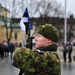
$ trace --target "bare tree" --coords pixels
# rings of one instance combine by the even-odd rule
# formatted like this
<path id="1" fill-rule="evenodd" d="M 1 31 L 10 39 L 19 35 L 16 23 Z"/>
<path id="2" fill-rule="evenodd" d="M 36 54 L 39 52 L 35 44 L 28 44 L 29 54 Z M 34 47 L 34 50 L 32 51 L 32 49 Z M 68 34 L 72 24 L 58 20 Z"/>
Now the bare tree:
<path id="1" fill-rule="evenodd" d="M 30 2 L 30 4 L 27 5 L 30 5 L 29 11 L 31 9 L 30 13 L 32 13 L 32 17 L 34 17 L 35 14 L 37 16 L 38 14 L 39 20 L 37 22 L 38 25 L 40 25 L 40 24 L 49 23 L 49 21 L 50 20 L 49 17 L 63 17 L 63 15 L 64 13 L 63 12 L 64 12 L 64 10 L 61 5 L 59 4 L 55 0 L 44 0 L 42 1 L 42 0 L 38 0 L 38 1 L 37 0 L 36 1 L 34 0 L 32 2 Z M 54 24 L 54 19 L 52 20 L 53 22 L 50 23 Z M 35 6 L 37 6 L 35 7 Z M 29 6 L 28 6 L 29 7 Z M 43 19 L 43 20 L 42 19 Z M 42 21 L 41 20 L 42 20 Z M 40 22 L 41 21 L 41 22 Z"/>
<path id="2" fill-rule="evenodd" d="M 71 14 L 69 19 L 68 20 L 68 25 L 69 23 L 67 33 L 68 38 L 67 36 L 67 38 L 70 43 L 72 40 L 71 38 L 75 36 L 73 34 L 72 30 L 73 32 L 73 27 L 75 23 L 73 15 Z"/>
<path id="3" fill-rule="evenodd" d="M 33 1 L 29 0 L 31 1 L 28 0 L 27 4 L 28 2 L 27 6 L 29 10 L 29 14 L 31 17 L 35 17 L 35 16 L 40 18 L 35 22 L 38 24 L 35 29 L 35 31 L 38 25 L 42 25 L 46 23 L 49 23 L 50 20 L 49 17 L 63 17 L 64 12 L 63 14 L 64 10 L 61 5 L 56 2 L 56 0 L 31 0 Z M 54 19 L 52 21 L 54 22 L 50 22 L 54 25 L 55 24 Z"/>
<path id="4" fill-rule="evenodd" d="M 10 1 L 6 0 L 3 0 L 3 4 L 5 5 L 3 5 L 5 9 L 5 12 L 7 8 L 8 8 L 10 12 L 10 16 L 12 17 L 8 18 L 8 14 L 6 11 L 5 14 L 3 14 L 7 16 L 5 17 L 7 18 L 3 17 L 4 24 L 6 31 L 6 38 L 8 42 L 10 42 L 12 35 L 14 22 L 12 20 L 13 18 L 18 17 L 21 15 L 19 14 L 23 12 L 22 8 L 23 4 L 23 1 L 19 0 L 19 3 L 18 0 L 12 0 L 10 4 Z M 9 26 L 8 24 L 8 20 L 9 18 Z M 21 10 L 20 11 L 20 9 L 21 9 Z M 9 34 L 9 32 L 10 32 L 10 33 Z"/>
<path id="5" fill-rule="evenodd" d="M 3 7 L 4 5 L 4 14 L 1 16 L 3 16 L 2 19 L 3 20 L 6 31 L 6 38 L 9 39 L 8 36 L 8 25 L 7 25 L 9 17 L 8 16 L 8 12 L 6 11 L 8 11 L 6 7 L 7 6 L 6 1 L 3 1 L 4 3 Z"/>
<path id="6" fill-rule="evenodd" d="M 56 2 L 56 0 L 31 0 L 33 1 L 29 0 L 12 0 L 11 6 L 12 4 L 11 9 L 11 18 L 20 17 L 22 17 L 25 7 L 27 7 L 29 12 L 30 17 L 36 17 L 34 16 L 39 17 L 39 20 L 37 22 L 39 26 L 40 24 L 41 23 L 42 24 L 50 22 L 49 21 L 49 19 L 48 18 L 53 16 L 54 17 L 62 17 L 64 13 L 63 14 L 64 10 L 61 5 Z M 10 22 L 10 26 L 9 24 L 10 28 L 10 31 L 11 33 L 9 38 L 7 36 L 7 40 L 8 39 L 11 39 L 12 31 L 13 31 L 13 27 L 11 26 L 13 26 L 13 22 L 11 20 Z M 7 31 L 8 29 L 6 24 L 6 32 L 7 34 L 5 35 L 8 35 Z M 52 20 L 53 22 L 53 26 L 55 22 L 54 21 L 54 20 Z M 40 22 L 42 18 L 43 19 L 45 20 L 42 20 L 42 22 Z M 8 3 L 10 2 L 6 2 L 4 3 Z M 5 0 L 7 1 L 9 0 Z M 6 5 L 5 7 L 7 7 Z"/>

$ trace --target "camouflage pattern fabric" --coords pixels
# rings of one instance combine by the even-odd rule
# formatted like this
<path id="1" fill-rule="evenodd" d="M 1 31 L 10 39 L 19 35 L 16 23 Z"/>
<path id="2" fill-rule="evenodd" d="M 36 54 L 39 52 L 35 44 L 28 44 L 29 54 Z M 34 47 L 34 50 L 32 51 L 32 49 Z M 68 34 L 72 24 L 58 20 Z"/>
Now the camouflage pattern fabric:
<path id="1" fill-rule="evenodd" d="M 24 74 L 25 75 L 61 75 L 60 72 L 61 72 L 60 67 L 60 61 L 58 56 L 56 52 L 45 51 L 44 53 L 40 52 L 37 50 L 31 50 L 27 48 L 20 48 L 17 50 L 15 50 L 13 59 L 14 61 L 13 65 L 18 68 L 22 70 L 23 70 Z"/>

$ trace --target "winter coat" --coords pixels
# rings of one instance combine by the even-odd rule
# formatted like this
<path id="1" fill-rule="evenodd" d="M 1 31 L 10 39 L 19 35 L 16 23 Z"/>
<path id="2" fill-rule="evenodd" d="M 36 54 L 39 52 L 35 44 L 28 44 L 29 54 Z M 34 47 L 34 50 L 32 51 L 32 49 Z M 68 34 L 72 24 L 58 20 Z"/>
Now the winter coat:
<path id="1" fill-rule="evenodd" d="M 54 45 L 50 45 L 46 47 L 44 47 L 38 50 L 31 50 L 27 48 L 20 48 L 16 50 L 15 51 L 13 59 L 14 61 L 13 65 L 18 68 L 22 70 L 24 74 L 25 75 L 61 75 L 60 71 L 61 73 L 60 60 L 57 53 L 56 54 L 57 47 L 54 43 Z"/>

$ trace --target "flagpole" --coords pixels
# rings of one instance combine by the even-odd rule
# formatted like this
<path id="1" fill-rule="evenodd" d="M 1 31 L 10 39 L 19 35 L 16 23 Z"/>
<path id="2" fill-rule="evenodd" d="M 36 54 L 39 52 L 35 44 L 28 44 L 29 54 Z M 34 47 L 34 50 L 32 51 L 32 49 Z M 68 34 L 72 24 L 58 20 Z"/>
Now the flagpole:
<path id="1" fill-rule="evenodd" d="M 66 10 L 67 2 L 67 0 L 65 0 L 65 14 L 64 21 L 65 19 L 64 24 L 64 32 L 65 30 L 64 37 L 64 42 L 66 45 L 67 41 L 67 23 L 66 12 L 67 8 Z"/>
<path id="2" fill-rule="evenodd" d="M 25 43 L 24 42 L 24 32 L 22 30 L 22 46 L 23 48 Z"/>
<path id="3" fill-rule="evenodd" d="M 25 33 L 22 29 L 22 47 L 24 47 L 25 43 L 25 34 L 23 33 Z M 22 0 L 22 7 L 24 7 L 24 3 L 23 5 L 24 2 Z M 22 11 L 23 12 L 24 12 L 23 8 Z"/>

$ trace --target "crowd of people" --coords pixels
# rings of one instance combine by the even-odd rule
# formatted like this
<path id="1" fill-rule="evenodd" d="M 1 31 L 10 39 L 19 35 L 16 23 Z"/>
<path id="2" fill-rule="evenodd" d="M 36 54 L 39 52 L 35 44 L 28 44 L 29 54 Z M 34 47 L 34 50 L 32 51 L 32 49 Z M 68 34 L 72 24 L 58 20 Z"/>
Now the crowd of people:
<path id="1" fill-rule="evenodd" d="M 66 44 L 64 44 L 63 47 L 63 54 L 64 62 L 66 62 L 67 60 L 67 55 L 68 53 L 68 62 L 72 62 L 72 57 L 73 45 L 70 43 Z"/>
<path id="2" fill-rule="evenodd" d="M 6 57 L 8 57 L 9 55 L 10 52 L 10 58 L 12 59 L 12 55 L 15 49 L 15 45 L 12 43 L 8 44 L 7 42 L 2 42 L 4 43 L 0 43 L 0 56 L 1 58 Z"/>

